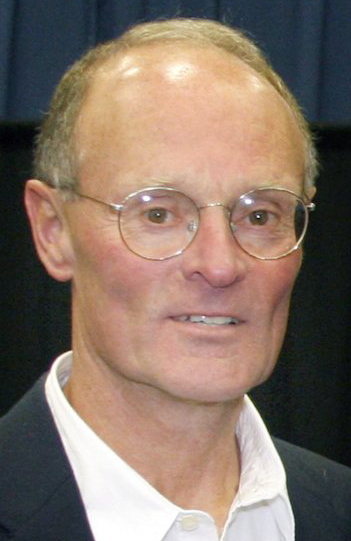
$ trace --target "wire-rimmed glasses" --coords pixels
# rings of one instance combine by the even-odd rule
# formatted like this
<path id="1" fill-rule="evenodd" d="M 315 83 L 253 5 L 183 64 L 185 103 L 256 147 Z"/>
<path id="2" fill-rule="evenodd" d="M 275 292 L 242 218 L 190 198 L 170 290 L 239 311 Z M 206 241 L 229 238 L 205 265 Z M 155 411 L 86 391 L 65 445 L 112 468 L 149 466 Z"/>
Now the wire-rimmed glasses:
<path id="1" fill-rule="evenodd" d="M 126 246 L 134 253 L 142 258 L 161 261 L 182 254 L 195 238 L 200 226 L 200 215 L 203 210 L 210 207 L 222 207 L 227 216 L 233 237 L 241 248 L 249 255 L 261 260 L 274 260 L 287 256 L 301 245 L 307 229 L 309 212 L 315 208 L 314 203 L 307 201 L 290 190 L 279 187 L 265 187 L 252 190 L 240 196 L 231 208 L 219 202 L 214 202 L 198 207 L 190 197 L 174 188 L 152 186 L 129 194 L 120 204 L 109 203 L 77 191 L 78 196 L 109 207 L 118 214 L 118 224 L 121 236 Z"/>

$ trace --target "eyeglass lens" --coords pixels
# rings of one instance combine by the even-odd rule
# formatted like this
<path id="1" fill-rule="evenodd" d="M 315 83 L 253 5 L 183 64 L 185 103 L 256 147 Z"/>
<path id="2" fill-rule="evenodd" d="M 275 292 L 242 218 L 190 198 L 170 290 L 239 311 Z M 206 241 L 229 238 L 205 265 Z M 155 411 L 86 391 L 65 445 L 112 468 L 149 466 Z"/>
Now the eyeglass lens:
<path id="1" fill-rule="evenodd" d="M 159 260 L 166 259 L 182 252 L 191 243 L 198 229 L 200 220 L 200 211 L 192 200 L 183 193 L 171 189 L 155 188 L 134 194 L 125 200 L 119 221 L 120 232 L 127 246 L 135 253 L 145 258 Z M 240 197 L 230 213 L 230 224 L 235 238 L 244 251 L 257 258 L 266 259 L 275 259 L 288 254 L 302 241 L 307 225 L 307 210 L 302 200 L 295 195 L 282 189 L 273 188 L 253 191 Z M 205 211 L 206 207 L 202 207 L 201 212 Z"/>

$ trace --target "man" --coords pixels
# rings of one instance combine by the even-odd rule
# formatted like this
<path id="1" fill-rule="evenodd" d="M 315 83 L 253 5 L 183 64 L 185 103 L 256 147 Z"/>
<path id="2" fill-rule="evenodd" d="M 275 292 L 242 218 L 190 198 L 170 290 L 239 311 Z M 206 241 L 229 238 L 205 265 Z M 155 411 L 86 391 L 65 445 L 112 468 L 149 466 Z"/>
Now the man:
<path id="1" fill-rule="evenodd" d="M 309 130 L 291 94 L 249 39 L 222 25 L 210 21 L 176 20 L 137 26 L 123 37 L 91 51 L 63 77 L 39 138 L 36 159 L 37 180 L 27 182 L 25 198 L 37 251 L 49 274 L 58 280 L 72 282 L 72 352 L 58 358 L 48 374 L 1 422 L 0 539 L 31 540 L 153 540 L 297 541 L 351 540 L 351 477 L 348 469 L 279 441 L 274 445 L 246 392 L 267 379 L 275 364 L 285 332 L 291 291 L 301 263 L 303 239 L 314 194 L 315 156 Z"/>

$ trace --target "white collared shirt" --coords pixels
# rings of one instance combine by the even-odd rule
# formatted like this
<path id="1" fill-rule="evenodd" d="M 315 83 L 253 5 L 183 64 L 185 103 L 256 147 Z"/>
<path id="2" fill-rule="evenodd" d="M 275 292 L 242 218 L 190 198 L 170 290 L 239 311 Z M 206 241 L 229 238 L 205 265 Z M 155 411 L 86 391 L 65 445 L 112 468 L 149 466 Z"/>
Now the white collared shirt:
<path id="1" fill-rule="evenodd" d="M 213 517 L 199 510 L 185 510 L 170 502 L 125 462 L 94 433 L 69 404 L 62 390 L 69 377 L 72 358 L 71 351 L 59 357 L 53 365 L 46 382 L 46 396 L 79 488 L 95 541 L 114 541 L 118 538 L 126 541 L 219 541 L 294 541 L 294 521 L 286 487 L 285 471 L 264 423 L 249 398 L 245 396 L 244 405 L 236 429 L 241 457 L 241 473 L 239 489 L 230 509 L 225 527 L 220 538 Z"/>

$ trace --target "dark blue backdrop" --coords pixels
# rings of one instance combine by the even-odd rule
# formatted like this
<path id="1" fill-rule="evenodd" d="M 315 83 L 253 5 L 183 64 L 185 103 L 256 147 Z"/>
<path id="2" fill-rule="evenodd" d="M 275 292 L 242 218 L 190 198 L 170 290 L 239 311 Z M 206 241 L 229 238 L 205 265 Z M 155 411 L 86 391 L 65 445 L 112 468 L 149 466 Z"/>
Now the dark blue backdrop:
<path id="1" fill-rule="evenodd" d="M 38 120 L 47 107 L 50 96 L 58 80 L 68 66 L 88 48 L 98 42 L 118 35 L 132 23 L 161 17 L 184 16 L 205 17 L 224 21 L 248 31 L 269 56 L 274 66 L 290 86 L 312 122 L 343 124 L 351 123 L 351 0 L 76 0 L 72 1 L 56 0 L 0 0 L 0 117 L 4 120 Z"/>

